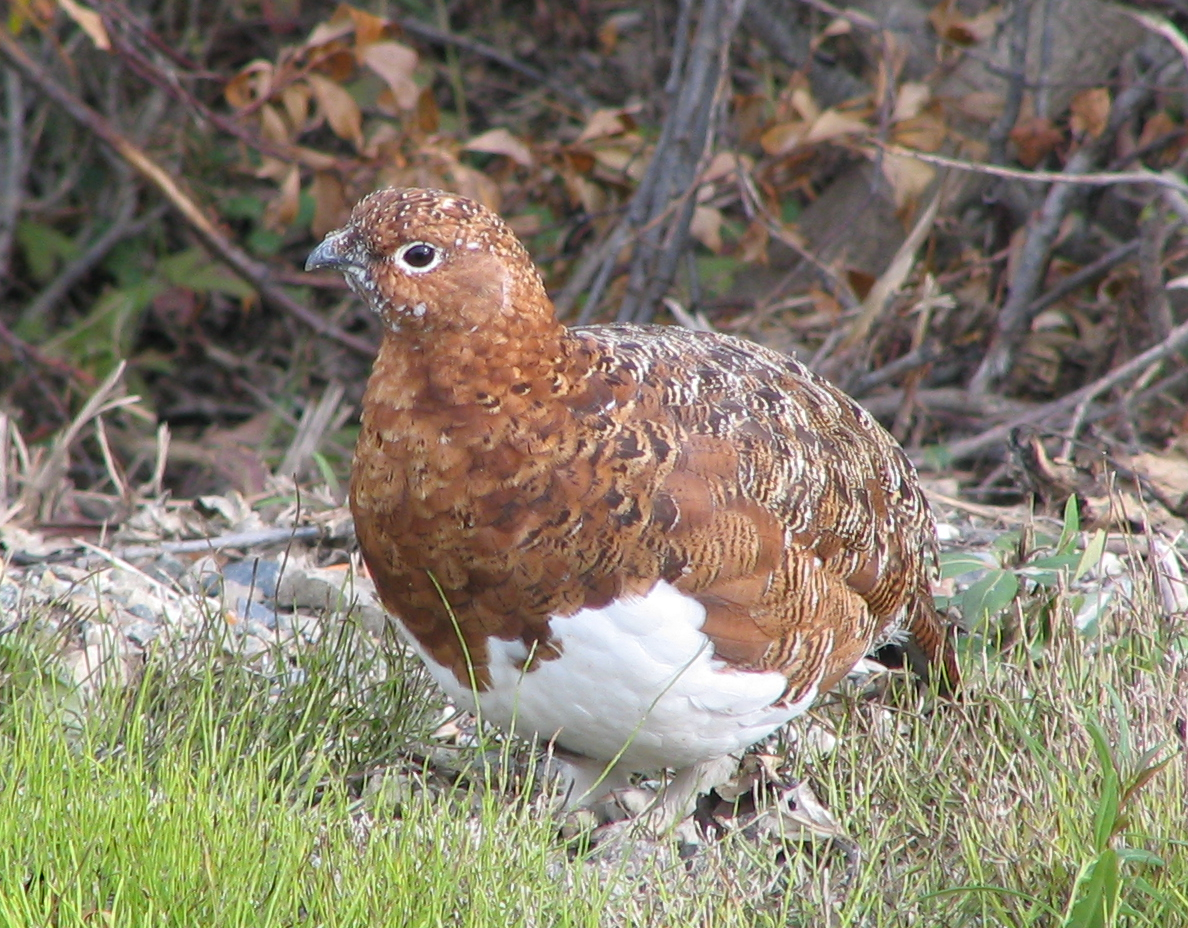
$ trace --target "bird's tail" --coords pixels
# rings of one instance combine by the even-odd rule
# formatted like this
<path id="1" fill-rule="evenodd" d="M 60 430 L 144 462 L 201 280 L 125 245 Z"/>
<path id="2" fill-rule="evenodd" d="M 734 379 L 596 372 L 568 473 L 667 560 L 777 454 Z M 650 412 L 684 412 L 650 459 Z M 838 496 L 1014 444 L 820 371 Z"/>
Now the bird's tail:
<path id="1" fill-rule="evenodd" d="M 953 639 L 954 629 L 938 615 L 930 590 L 925 589 L 916 599 L 916 604 L 908 625 L 909 639 L 902 645 L 905 658 L 914 672 L 929 684 L 935 683 L 941 696 L 953 697 L 960 688 L 960 676 Z"/>

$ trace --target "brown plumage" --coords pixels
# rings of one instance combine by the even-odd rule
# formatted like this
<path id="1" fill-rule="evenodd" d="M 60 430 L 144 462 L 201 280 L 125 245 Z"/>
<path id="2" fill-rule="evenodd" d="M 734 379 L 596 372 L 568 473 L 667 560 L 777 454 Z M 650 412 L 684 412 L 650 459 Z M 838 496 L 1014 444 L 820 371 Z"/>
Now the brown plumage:
<path id="1" fill-rule="evenodd" d="M 552 741 L 573 755 L 579 787 L 588 788 L 610 764 L 612 776 L 653 765 L 690 769 L 677 804 L 704 785 L 708 766 L 780 725 L 841 679 L 865 653 L 887 642 L 906 643 L 919 671 L 940 667 L 942 688 L 957 685 L 957 669 L 947 633 L 934 610 L 929 585 L 935 541 L 932 517 L 909 461 L 892 438 L 857 404 L 792 358 L 732 337 L 658 326 L 562 327 L 527 252 L 499 217 L 471 201 L 438 191 L 388 188 L 363 199 L 345 228 L 326 237 L 306 267 L 336 267 L 384 321 L 384 335 L 366 393 L 350 493 L 360 548 L 384 602 L 447 691 L 505 726 Z"/>

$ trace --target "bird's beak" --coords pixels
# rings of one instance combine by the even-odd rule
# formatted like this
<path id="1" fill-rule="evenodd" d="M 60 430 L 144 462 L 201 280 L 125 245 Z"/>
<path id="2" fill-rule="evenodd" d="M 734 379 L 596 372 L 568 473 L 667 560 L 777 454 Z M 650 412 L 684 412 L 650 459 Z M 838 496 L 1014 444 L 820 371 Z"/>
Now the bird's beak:
<path id="1" fill-rule="evenodd" d="M 305 264 L 305 270 L 310 271 L 322 268 L 328 268 L 342 271 L 352 266 L 363 266 L 348 242 L 348 229 L 340 229 L 327 235 L 321 243 L 310 253 Z"/>

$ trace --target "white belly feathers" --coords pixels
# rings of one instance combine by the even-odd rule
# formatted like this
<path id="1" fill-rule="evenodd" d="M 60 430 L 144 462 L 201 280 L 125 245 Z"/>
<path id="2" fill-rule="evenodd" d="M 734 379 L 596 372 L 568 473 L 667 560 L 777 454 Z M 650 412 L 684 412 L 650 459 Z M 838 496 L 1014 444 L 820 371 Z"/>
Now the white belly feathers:
<path id="1" fill-rule="evenodd" d="M 815 684 L 795 705 L 776 704 L 788 685 L 783 673 L 737 671 L 713 656 L 712 642 L 700 631 L 706 612 L 700 604 L 661 580 L 646 596 L 621 599 L 601 609 L 584 609 L 571 616 L 551 619 L 551 628 L 562 653 L 555 659 L 538 662 L 529 673 L 521 669 L 529 655 L 522 642 L 488 639 L 490 687 L 479 694 L 479 717 L 525 737 L 556 743 L 571 752 L 605 763 L 615 759 L 629 770 L 657 770 L 665 766 L 681 768 L 741 750 L 807 709 L 817 694 Z M 438 683 L 461 706 L 475 712 L 474 693 L 459 683 L 451 671 L 437 664 L 412 641 Z"/>

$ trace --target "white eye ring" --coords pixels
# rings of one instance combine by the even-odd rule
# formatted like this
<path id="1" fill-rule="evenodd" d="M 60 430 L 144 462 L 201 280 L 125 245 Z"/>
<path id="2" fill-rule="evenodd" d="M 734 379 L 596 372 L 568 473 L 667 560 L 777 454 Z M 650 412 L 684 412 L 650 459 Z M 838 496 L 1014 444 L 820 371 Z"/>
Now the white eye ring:
<path id="1" fill-rule="evenodd" d="M 404 245 L 399 248 L 393 257 L 394 263 L 400 265 L 404 271 L 414 274 L 422 274 L 431 271 L 441 263 L 442 257 L 442 251 L 438 247 L 422 241 L 415 241 Z"/>

